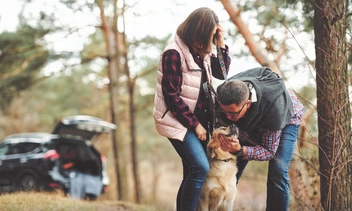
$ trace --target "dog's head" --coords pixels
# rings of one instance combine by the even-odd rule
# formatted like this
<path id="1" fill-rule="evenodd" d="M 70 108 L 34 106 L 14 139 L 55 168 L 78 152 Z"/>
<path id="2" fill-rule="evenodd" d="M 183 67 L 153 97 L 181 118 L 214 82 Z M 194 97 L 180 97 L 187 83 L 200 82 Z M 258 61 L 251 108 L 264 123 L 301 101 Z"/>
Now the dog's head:
<path id="1" fill-rule="evenodd" d="M 222 134 L 229 138 L 237 138 L 238 136 L 238 129 L 236 126 L 232 125 L 225 127 L 223 126 L 218 128 L 213 131 L 211 139 L 208 144 L 208 148 L 210 152 L 210 158 L 214 159 L 223 160 L 227 160 L 231 159 L 235 157 L 232 153 L 225 151 L 222 150 L 220 146 L 220 141 L 218 137 L 220 133 L 221 134 Z"/>

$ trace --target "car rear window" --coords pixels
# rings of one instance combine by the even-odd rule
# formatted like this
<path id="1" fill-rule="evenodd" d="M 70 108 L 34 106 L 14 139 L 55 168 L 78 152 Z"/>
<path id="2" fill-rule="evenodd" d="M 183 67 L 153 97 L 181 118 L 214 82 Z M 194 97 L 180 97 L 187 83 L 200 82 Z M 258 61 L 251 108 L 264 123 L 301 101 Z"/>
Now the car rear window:
<path id="1" fill-rule="evenodd" d="M 8 146 L 8 149 L 6 153 L 4 154 L 8 155 L 17 154 L 22 154 L 27 153 L 32 151 L 41 145 L 38 143 L 19 143 L 17 144 L 12 144 Z"/>

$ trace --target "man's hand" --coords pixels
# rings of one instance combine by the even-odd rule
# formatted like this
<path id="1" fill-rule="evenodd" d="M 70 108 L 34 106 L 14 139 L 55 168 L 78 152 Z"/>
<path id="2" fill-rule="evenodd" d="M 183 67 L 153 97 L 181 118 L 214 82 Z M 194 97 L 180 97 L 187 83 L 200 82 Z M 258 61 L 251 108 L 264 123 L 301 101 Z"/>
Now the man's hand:
<path id="1" fill-rule="evenodd" d="M 196 128 L 195 127 L 195 131 L 197 135 L 198 139 L 200 139 L 202 141 L 206 141 L 207 137 L 207 132 L 201 124 L 198 124 Z"/>
<path id="2" fill-rule="evenodd" d="M 220 146 L 222 150 L 227 151 L 231 153 L 235 153 L 239 151 L 241 147 L 241 146 L 238 139 L 237 138 L 229 137 L 224 136 L 226 135 L 220 134 L 219 133 L 218 138 L 220 142 Z"/>

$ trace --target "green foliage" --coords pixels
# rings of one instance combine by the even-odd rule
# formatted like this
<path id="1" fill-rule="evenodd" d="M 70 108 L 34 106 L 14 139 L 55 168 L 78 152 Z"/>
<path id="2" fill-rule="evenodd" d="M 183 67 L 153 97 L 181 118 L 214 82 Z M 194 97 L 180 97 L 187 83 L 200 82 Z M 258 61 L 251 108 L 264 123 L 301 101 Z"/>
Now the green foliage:
<path id="1" fill-rule="evenodd" d="M 81 62 L 82 64 L 91 62 L 96 59 L 99 58 L 107 58 L 106 47 L 104 40 L 104 35 L 103 35 L 101 30 L 96 30 L 95 33 L 94 33 L 89 36 L 89 42 L 87 42 L 84 46 L 83 50 L 80 53 L 81 58 Z"/>
<path id="2" fill-rule="evenodd" d="M 40 70 L 46 63 L 50 53 L 41 45 L 37 44 L 39 39 L 40 39 L 45 35 L 47 31 L 38 30 L 27 25 L 23 25 L 16 33 L 6 32 L 0 34 L 0 86 L 1 97 L 0 98 L 0 109 L 5 110 L 10 104 L 14 97 L 18 92 L 26 89 L 34 84 L 39 77 L 38 73 Z"/>
<path id="3" fill-rule="evenodd" d="M 313 26 L 314 10 L 314 0 L 286 0 L 288 5 L 292 7 L 294 7 L 297 5 L 302 4 L 302 9 L 303 13 L 302 14 L 304 17 L 304 22 L 302 23 L 305 31 L 309 31 L 313 30 Z"/>
<path id="4" fill-rule="evenodd" d="M 55 121 L 65 116 L 84 114 L 96 116 L 100 117 L 105 115 L 100 111 L 106 111 L 109 104 L 108 99 L 108 95 L 106 87 L 98 88 L 94 81 L 89 80 L 88 74 L 93 74 L 89 69 L 75 69 L 57 77 L 55 76 L 49 78 L 42 83 L 35 87 L 37 91 L 33 93 L 39 101 L 46 105 L 40 113 L 42 119 L 50 117 Z M 41 92 L 41 90 L 46 90 L 45 92 Z"/>
<path id="5" fill-rule="evenodd" d="M 84 11 L 85 8 L 88 7 L 91 9 L 93 9 L 95 5 L 94 1 L 85 1 L 69 0 L 60 0 L 61 3 L 65 5 L 66 5 L 66 7 L 75 11 Z"/>
<path id="6" fill-rule="evenodd" d="M 17 95 L 7 112 L 7 116 L 0 115 L 0 123 L 2 126 L 2 133 L 0 133 L 0 140 L 9 134 L 21 132 L 51 132 L 54 126 L 62 117 L 74 115 L 79 115 L 83 114 L 95 116 L 105 119 L 109 116 L 109 112 L 108 108 L 109 104 L 108 94 L 106 86 L 101 87 L 96 84 L 96 81 L 89 80 L 89 77 L 84 75 L 94 74 L 86 69 L 77 69 L 65 72 L 57 76 L 50 77 L 37 83 L 30 88 L 23 91 Z"/>
<path id="7" fill-rule="evenodd" d="M 243 5 L 243 10 L 246 11 L 250 10 L 258 13 L 257 20 L 261 26 L 269 26 L 274 28 L 280 26 L 283 24 L 287 26 L 303 27 L 302 29 L 306 31 L 311 31 L 313 28 L 313 21 L 314 9 L 313 5 L 314 1 L 310 0 L 288 0 L 284 1 L 278 0 L 271 0 L 269 1 L 246 1 Z M 297 14 L 303 15 L 303 18 L 297 18 Z"/>

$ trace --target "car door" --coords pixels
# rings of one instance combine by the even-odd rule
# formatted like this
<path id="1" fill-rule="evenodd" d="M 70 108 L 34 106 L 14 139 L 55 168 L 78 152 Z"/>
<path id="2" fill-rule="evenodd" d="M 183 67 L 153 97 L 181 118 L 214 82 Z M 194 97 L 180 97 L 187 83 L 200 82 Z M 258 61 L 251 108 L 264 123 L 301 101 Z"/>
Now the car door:
<path id="1" fill-rule="evenodd" d="M 15 143 L 10 143 L 1 145 L 0 150 L 0 185 L 11 185 L 20 172 L 26 169 L 34 169 L 39 172 L 41 169 L 36 169 L 41 166 L 39 164 L 42 159 L 42 155 L 38 154 L 40 145 L 40 143 L 34 142 L 17 142 Z"/>
<path id="2" fill-rule="evenodd" d="M 8 173 L 9 166 L 8 168 L 9 163 L 7 159 L 7 154 L 11 146 L 10 144 L 6 144 L 2 143 L 0 146 L 0 186 L 3 186 L 10 185 L 11 182 L 10 181 L 8 177 Z"/>
<path id="3" fill-rule="evenodd" d="M 7 143 L 0 146 L 0 185 L 3 186 L 7 186 L 12 184 L 12 179 L 16 178 L 15 177 L 16 172 L 19 168 L 21 156 L 20 158 L 19 154 L 19 150 L 18 143 Z"/>

